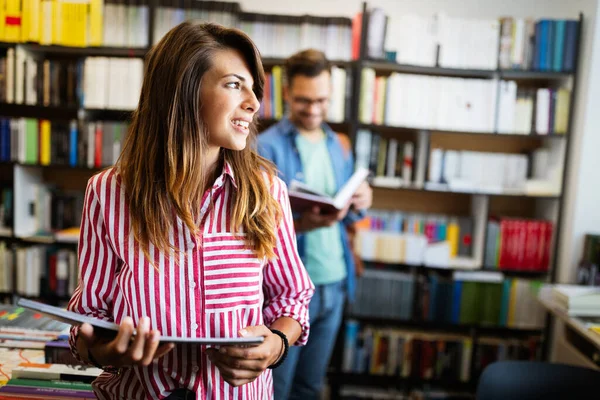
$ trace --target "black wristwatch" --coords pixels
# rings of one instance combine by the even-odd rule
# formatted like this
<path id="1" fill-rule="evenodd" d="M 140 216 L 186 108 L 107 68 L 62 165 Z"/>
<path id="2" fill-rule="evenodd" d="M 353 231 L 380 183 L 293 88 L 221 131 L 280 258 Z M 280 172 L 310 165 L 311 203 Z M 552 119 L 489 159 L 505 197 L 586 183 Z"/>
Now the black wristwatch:
<path id="1" fill-rule="evenodd" d="M 287 356 L 289 348 L 289 344 L 286 335 L 282 332 L 278 330 L 268 328 L 272 331 L 271 332 L 281 337 L 282 341 L 283 341 L 284 349 L 283 353 L 277 361 L 273 364 L 267 367 L 267 368 L 272 369 L 279 367 L 285 360 Z"/>

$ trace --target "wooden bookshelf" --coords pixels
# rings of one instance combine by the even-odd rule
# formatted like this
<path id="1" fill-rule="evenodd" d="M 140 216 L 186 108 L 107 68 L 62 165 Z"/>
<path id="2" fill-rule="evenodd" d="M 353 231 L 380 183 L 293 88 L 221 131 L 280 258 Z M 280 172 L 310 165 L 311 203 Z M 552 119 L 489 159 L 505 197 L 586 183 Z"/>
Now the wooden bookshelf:
<path id="1" fill-rule="evenodd" d="M 81 57 L 127 57 L 144 58 L 150 49 L 146 48 L 131 48 L 109 47 L 75 47 L 52 45 L 43 45 L 31 43 L 0 43 L 0 48 L 12 48 L 10 47 L 20 46 L 27 51 L 38 53 L 58 56 Z"/>
<path id="2" fill-rule="evenodd" d="M 407 127 L 393 126 L 361 123 L 357 125 L 359 129 L 365 129 L 394 134 L 411 134 L 415 132 L 424 132 L 430 134 L 438 134 L 453 135 L 470 136 L 494 140 L 533 140 L 556 139 L 558 140 L 567 138 L 569 134 L 551 134 L 545 135 L 532 133 L 527 134 L 488 132 L 456 131 L 427 128 Z"/>

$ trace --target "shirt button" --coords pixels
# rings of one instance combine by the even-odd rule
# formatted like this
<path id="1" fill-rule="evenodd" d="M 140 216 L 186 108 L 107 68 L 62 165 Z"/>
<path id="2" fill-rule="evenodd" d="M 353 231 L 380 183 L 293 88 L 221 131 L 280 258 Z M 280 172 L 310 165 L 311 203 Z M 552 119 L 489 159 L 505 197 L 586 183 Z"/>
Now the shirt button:
<path id="1" fill-rule="evenodd" d="M 195 288 L 196 287 L 196 283 L 192 281 L 190 284 L 191 289 L 192 288 Z"/>
<path id="2" fill-rule="evenodd" d="M 199 366 L 196 365 L 192 367 L 192 371 L 194 372 L 198 372 L 199 370 Z"/>
<path id="3" fill-rule="evenodd" d="M 195 246 L 194 242 L 188 242 L 187 244 L 190 249 L 193 249 Z"/>
<path id="4" fill-rule="evenodd" d="M 193 330 L 194 328 L 194 330 L 198 329 L 198 325 L 197 323 L 193 323 L 191 326 Z"/>

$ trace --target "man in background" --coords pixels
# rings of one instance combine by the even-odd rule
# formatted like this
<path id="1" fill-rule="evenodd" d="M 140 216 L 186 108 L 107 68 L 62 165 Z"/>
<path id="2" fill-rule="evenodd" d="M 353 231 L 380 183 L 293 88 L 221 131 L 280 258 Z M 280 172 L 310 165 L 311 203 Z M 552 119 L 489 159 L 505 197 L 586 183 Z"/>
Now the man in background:
<path id="1" fill-rule="evenodd" d="M 318 208 L 294 216 L 299 253 L 316 288 L 309 309 L 311 327 L 307 345 L 303 347 L 290 347 L 288 357 L 280 367 L 274 370 L 275 399 L 319 399 L 325 377 L 342 318 L 346 298 L 352 299 L 354 294 L 355 266 L 347 230 L 355 222 L 363 217 L 363 211 L 371 206 L 372 192 L 368 184 L 364 182 L 343 211 L 323 215 Z M 355 170 L 352 154 L 347 137 L 335 133 L 324 121 L 328 109 L 331 92 L 330 64 L 322 52 L 310 49 L 295 54 L 286 60 L 285 71 L 287 83 L 284 87 L 283 95 L 288 107 L 288 115 L 260 135 L 258 145 L 260 154 L 276 164 L 282 179 L 289 185 L 292 180 L 302 181 L 313 190 L 332 196 L 345 184 Z"/>

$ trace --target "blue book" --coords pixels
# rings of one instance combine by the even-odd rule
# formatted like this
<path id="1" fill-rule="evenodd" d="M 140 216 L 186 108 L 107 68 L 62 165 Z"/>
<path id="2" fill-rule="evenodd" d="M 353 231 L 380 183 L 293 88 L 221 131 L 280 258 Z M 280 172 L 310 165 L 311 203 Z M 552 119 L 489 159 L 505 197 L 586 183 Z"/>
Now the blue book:
<path id="1" fill-rule="evenodd" d="M 549 20 L 540 20 L 540 45 L 539 58 L 540 56 L 539 65 L 539 69 L 542 71 L 548 71 L 550 66 L 549 60 L 550 62 L 549 51 L 550 47 L 549 43 L 550 39 L 550 25 L 551 25 Z"/>
<path id="2" fill-rule="evenodd" d="M 532 70 L 540 70 L 541 56 L 541 21 L 535 22 L 534 51 L 532 61 Z"/>
<path id="3" fill-rule="evenodd" d="M 437 297 L 438 291 L 438 280 L 435 275 L 431 275 L 430 279 L 429 292 L 429 305 L 428 316 L 427 321 L 435 321 L 442 316 L 438 316 L 436 311 L 437 309 L 438 295 Z"/>
<path id="4" fill-rule="evenodd" d="M 557 72 L 562 70 L 563 59 L 564 57 L 563 53 L 564 51 L 565 36 L 566 20 L 559 20 L 555 21 L 554 42 L 553 61 L 552 66 L 552 70 Z"/>
<path id="5" fill-rule="evenodd" d="M 565 30 L 565 40 L 563 54 L 564 52 L 563 65 L 563 71 L 568 72 L 575 72 L 575 60 L 577 52 L 578 42 L 578 37 L 579 21 L 573 20 L 567 20 Z"/>
<path id="6" fill-rule="evenodd" d="M 0 161 L 10 161 L 10 144 L 11 128 L 9 119 L 3 119 L 0 133 Z"/>
<path id="7" fill-rule="evenodd" d="M 76 166 L 78 158 L 77 150 L 78 146 L 78 136 L 77 125 L 74 121 L 70 124 L 69 137 L 69 166 Z"/>
<path id="8" fill-rule="evenodd" d="M 546 58 L 545 63 L 547 72 L 552 70 L 554 48 L 555 34 L 555 20 L 547 20 L 547 31 L 546 52 L 545 54 Z"/>
<path id="9" fill-rule="evenodd" d="M 452 305 L 452 309 L 451 322 L 454 323 L 459 323 L 460 321 L 461 302 L 462 290 L 462 281 L 455 281 L 453 287 Z"/>

